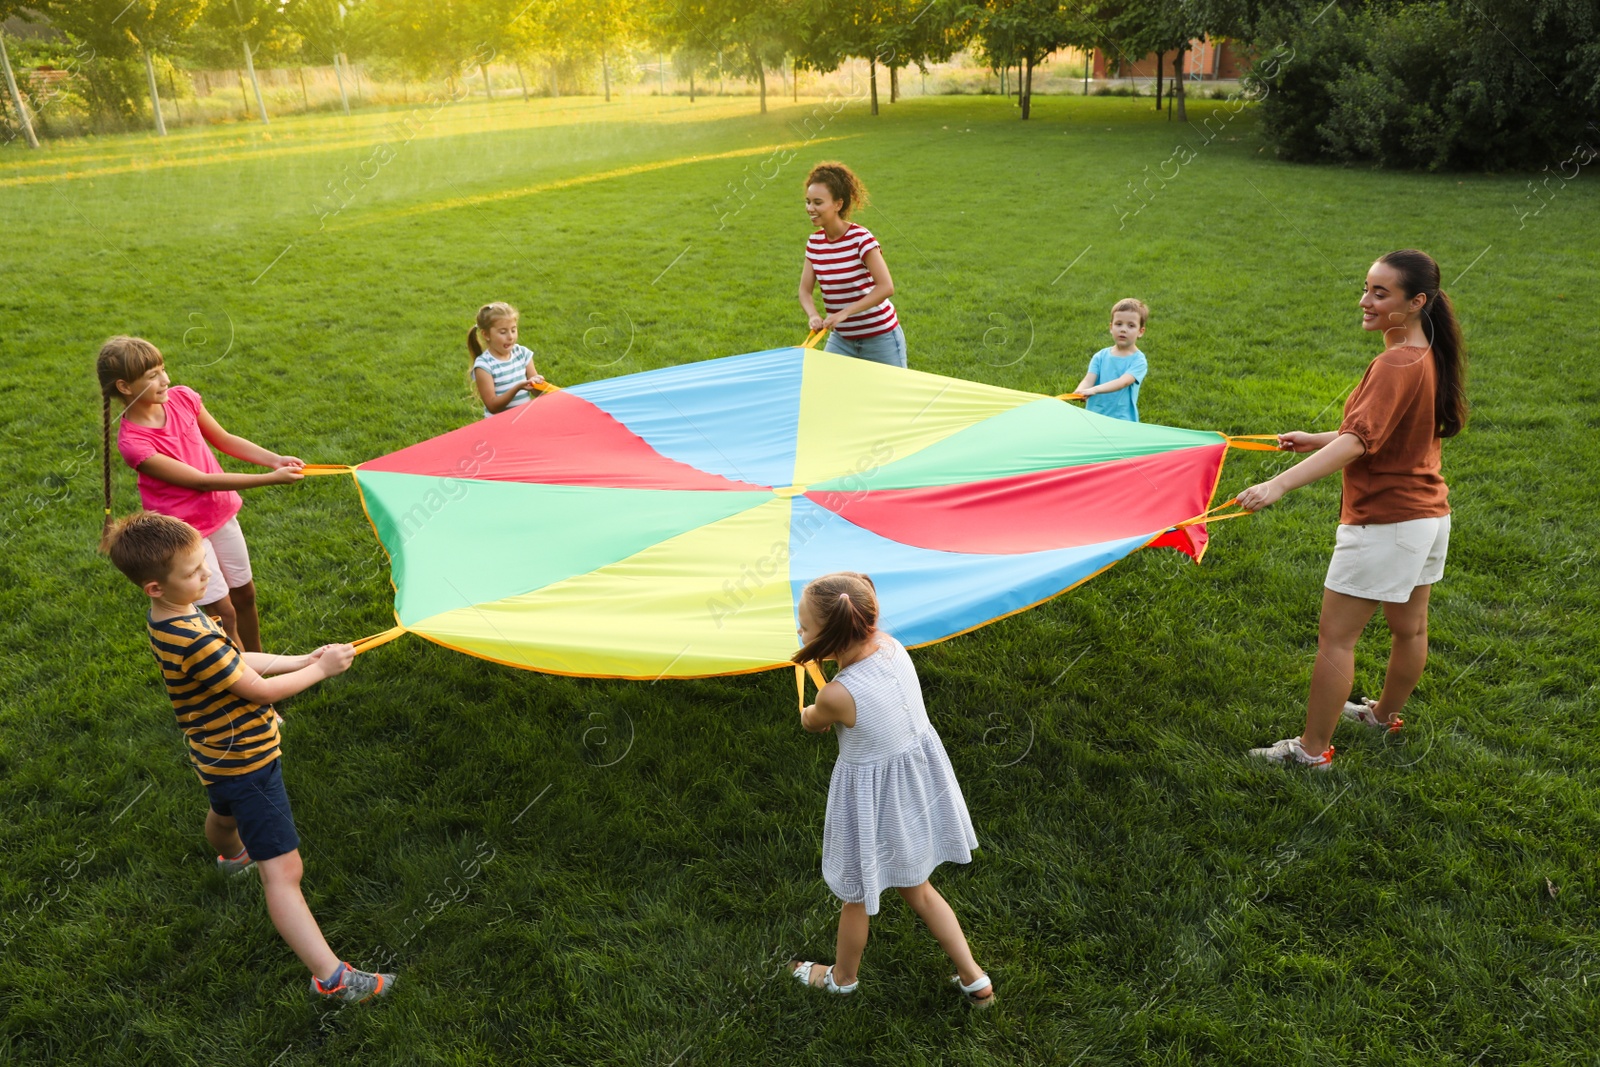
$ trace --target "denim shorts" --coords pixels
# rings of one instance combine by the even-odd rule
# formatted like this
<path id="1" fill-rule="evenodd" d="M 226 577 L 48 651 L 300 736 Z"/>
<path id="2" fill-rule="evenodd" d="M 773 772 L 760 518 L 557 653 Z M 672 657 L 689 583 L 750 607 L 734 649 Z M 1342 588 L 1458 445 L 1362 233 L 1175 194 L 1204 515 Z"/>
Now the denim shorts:
<path id="1" fill-rule="evenodd" d="M 836 332 L 830 332 L 824 347 L 825 351 L 903 368 L 907 367 L 906 344 L 903 328 L 898 324 L 894 330 L 868 338 L 853 340 L 841 336 Z"/>
<path id="2" fill-rule="evenodd" d="M 272 859 L 297 849 L 299 841 L 282 778 L 280 758 L 257 770 L 244 775 L 218 778 L 215 783 L 206 786 L 212 810 L 218 815 L 235 819 L 239 836 L 250 857 L 258 862 Z"/>

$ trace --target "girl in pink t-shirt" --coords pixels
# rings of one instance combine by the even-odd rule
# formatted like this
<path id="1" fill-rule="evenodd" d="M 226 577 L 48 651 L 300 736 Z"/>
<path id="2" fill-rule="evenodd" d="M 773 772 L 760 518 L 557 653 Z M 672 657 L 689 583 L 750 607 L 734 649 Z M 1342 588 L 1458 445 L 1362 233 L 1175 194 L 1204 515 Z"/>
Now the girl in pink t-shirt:
<path id="1" fill-rule="evenodd" d="M 213 609 L 229 636 L 245 651 L 261 651 L 253 578 L 247 548 L 236 517 L 243 503 L 236 489 L 300 481 L 304 464 L 296 457 L 279 455 L 224 430 L 205 408 L 199 394 L 184 386 L 171 386 L 160 351 L 145 339 L 122 336 L 109 339 L 98 353 L 97 368 L 103 403 L 105 525 L 111 524 L 111 400 L 114 396 L 124 404 L 116 445 L 126 463 L 138 472 L 138 484 L 144 509 L 184 520 L 201 532 L 210 580 L 200 604 Z M 235 458 L 273 469 L 264 475 L 224 473 L 208 442 Z"/>

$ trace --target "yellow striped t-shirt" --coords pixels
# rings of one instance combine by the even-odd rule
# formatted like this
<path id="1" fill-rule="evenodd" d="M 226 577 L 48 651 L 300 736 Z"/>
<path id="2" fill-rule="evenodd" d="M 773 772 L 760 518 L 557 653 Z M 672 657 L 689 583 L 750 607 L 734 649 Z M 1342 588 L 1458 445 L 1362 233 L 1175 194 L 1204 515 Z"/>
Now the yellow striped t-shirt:
<path id="1" fill-rule="evenodd" d="M 195 770 L 205 784 L 212 784 L 220 777 L 239 776 L 259 769 L 280 757 L 276 711 L 237 696 L 228 689 L 243 676 L 245 665 L 241 654 L 211 617 L 198 613 L 159 620 L 149 619 L 150 641 L 175 711 L 178 727 L 184 732 Z"/>

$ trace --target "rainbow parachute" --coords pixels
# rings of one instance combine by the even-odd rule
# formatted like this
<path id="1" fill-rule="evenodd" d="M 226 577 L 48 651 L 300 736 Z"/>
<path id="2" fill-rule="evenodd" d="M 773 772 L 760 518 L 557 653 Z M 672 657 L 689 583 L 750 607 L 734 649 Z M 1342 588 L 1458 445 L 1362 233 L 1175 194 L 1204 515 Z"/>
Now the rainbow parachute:
<path id="1" fill-rule="evenodd" d="M 398 628 L 465 653 L 518 667 L 560 674 L 650 679 L 743 673 L 784 666 L 797 646 L 795 603 L 807 580 L 838 569 L 869 573 L 879 590 L 883 626 L 909 647 L 945 639 L 1056 596 L 1149 544 L 1167 544 L 1199 557 L 1206 513 L 1231 439 L 1220 434 L 1119 421 L 1090 414 L 1062 400 L 794 347 L 693 363 L 552 391 L 527 404 L 353 468 L 367 513 L 391 560 Z"/>

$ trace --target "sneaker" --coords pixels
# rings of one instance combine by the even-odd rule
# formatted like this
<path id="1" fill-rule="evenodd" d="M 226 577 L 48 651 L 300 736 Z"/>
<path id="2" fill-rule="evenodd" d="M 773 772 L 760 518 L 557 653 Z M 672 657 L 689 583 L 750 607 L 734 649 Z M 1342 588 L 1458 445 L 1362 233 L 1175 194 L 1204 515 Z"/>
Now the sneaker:
<path id="1" fill-rule="evenodd" d="M 248 855 L 247 851 L 242 850 L 239 854 L 231 858 L 220 855 L 216 857 L 217 868 L 225 873 L 232 875 L 241 874 L 256 862 Z"/>
<path id="2" fill-rule="evenodd" d="M 1254 748 L 1249 751 L 1250 756 L 1284 765 L 1306 766 L 1321 771 L 1329 770 L 1336 750 L 1331 746 L 1317 757 L 1306 752 L 1298 737 L 1291 737 L 1280 741 L 1270 747 Z"/>
<path id="3" fill-rule="evenodd" d="M 348 963 L 342 963 L 340 969 L 335 973 L 336 983 L 327 987 L 314 975 L 310 981 L 314 998 L 336 999 L 348 1002 L 360 1002 L 379 996 L 387 995 L 393 988 L 397 977 L 393 974 L 367 973 L 356 969 Z"/>
<path id="4" fill-rule="evenodd" d="M 1404 720 L 1397 716 L 1387 720 L 1378 719 L 1375 710 L 1376 702 L 1367 697 L 1359 701 L 1346 701 L 1340 715 L 1344 720 L 1375 728 L 1383 729 L 1390 733 L 1398 732 L 1404 725 Z"/>

